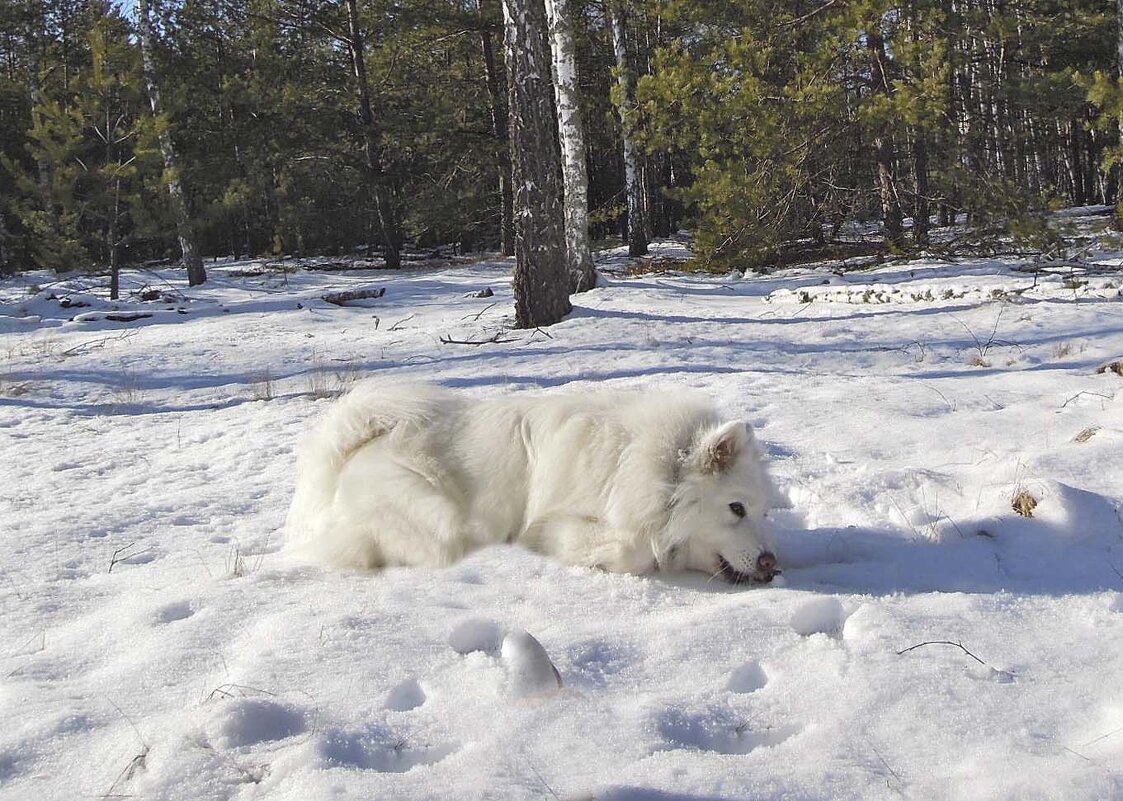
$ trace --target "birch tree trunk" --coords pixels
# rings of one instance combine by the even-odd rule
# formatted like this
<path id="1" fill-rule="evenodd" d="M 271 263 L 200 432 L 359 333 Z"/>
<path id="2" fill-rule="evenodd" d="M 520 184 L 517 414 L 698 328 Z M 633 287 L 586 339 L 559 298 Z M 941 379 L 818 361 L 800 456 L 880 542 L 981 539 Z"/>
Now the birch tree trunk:
<path id="1" fill-rule="evenodd" d="M 617 70 L 618 96 L 617 110 L 621 121 L 623 152 L 625 172 L 625 189 L 627 200 L 627 236 L 630 255 L 637 256 L 648 253 L 648 243 L 644 193 L 638 150 L 634 141 L 634 77 L 628 49 L 626 12 L 621 1 L 610 2 L 611 30 Z"/>
<path id="2" fill-rule="evenodd" d="M 386 267 L 393 269 L 400 267 L 400 256 L 402 240 L 396 206 L 392 193 L 386 182 L 380 153 L 381 141 L 381 132 L 373 114 L 370 89 L 365 63 L 365 45 L 356 0 L 347 0 L 349 34 L 348 43 L 359 96 L 359 112 L 363 135 L 364 160 L 368 176 L 368 187 L 371 194 L 379 227 L 383 240 Z"/>
<path id="3" fill-rule="evenodd" d="M 571 311 L 565 242 L 560 159 L 556 139 L 556 114 L 552 91 L 550 51 L 546 36 L 546 18 L 543 0 L 503 0 L 506 37 L 507 71 L 511 88 L 510 117 L 510 138 L 513 167 L 516 264 L 513 279 L 517 327 L 530 328 L 556 323 Z"/>
<path id="4" fill-rule="evenodd" d="M 553 64 L 553 81 L 555 90 L 564 187 L 564 210 L 565 234 L 570 291 L 582 292 L 595 287 L 596 275 L 591 254 L 588 230 L 588 181 L 584 127 L 580 111 L 575 49 L 569 0 L 544 0 L 549 24 Z"/>
<path id="5" fill-rule="evenodd" d="M 1117 15 L 1116 70 L 1117 78 L 1123 78 L 1123 0 L 1117 0 Z M 1120 179 L 1120 184 L 1117 194 L 1114 215 L 1114 226 L 1118 229 L 1123 229 L 1123 179 Z M 1123 114 L 1121 114 L 1118 125 L 1120 140 L 1123 144 Z M 1115 174 L 1119 175 L 1120 169 L 1117 165 L 1114 169 Z"/>
<path id="6" fill-rule="evenodd" d="M 158 80 L 152 50 L 152 32 L 148 0 L 137 0 L 138 37 L 141 49 L 143 73 L 152 112 L 157 121 L 158 137 L 165 168 L 164 176 L 169 194 L 183 260 L 187 272 L 189 287 L 204 283 L 207 277 L 201 257 L 196 247 L 193 228 L 178 166 L 178 159 L 162 105 Z"/>

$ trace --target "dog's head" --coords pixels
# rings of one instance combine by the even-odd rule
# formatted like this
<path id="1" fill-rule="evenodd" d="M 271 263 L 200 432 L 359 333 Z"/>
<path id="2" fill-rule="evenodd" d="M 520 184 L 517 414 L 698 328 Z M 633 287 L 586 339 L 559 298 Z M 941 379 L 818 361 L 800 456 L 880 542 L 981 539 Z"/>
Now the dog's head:
<path id="1" fill-rule="evenodd" d="M 664 532 L 666 553 L 661 561 L 668 566 L 702 571 L 720 576 L 733 583 L 753 582 L 768 583 L 780 572 L 770 531 L 765 516 L 772 504 L 773 489 L 765 467 L 761 450 L 748 426 L 740 421 L 734 421 L 702 431 L 688 450 L 680 455 L 679 475 L 671 506 L 670 520 Z"/>

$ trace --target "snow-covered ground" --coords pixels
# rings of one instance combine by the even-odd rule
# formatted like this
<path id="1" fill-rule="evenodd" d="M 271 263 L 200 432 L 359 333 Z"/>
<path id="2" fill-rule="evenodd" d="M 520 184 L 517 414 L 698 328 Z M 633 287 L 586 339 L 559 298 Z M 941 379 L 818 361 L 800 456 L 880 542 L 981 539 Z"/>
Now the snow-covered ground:
<path id="1" fill-rule="evenodd" d="M 855 274 L 796 269 L 768 277 L 654 275 L 614 278 L 576 300 L 571 318 L 544 331 L 512 331 L 509 264 L 491 263 L 432 271 L 285 274 L 222 264 L 205 286 L 187 291 L 172 273 L 127 273 L 126 290 L 149 286 L 153 300 L 120 304 L 119 312 L 153 312 L 133 322 L 110 321 L 101 282 L 33 275 L 0 284 L 0 620 L 0 797 L 7 799 L 600 799 L 1096 799 L 1123 798 L 1123 376 L 1096 369 L 1123 356 L 1120 276 L 1097 275 L 1085 283 L 1013 272 L 1016 262 L 978 261 L 954 265 L 918 261 Z M 621 576 L 568 567 L 508 546 L 485 550 L 446 570 L 395 570 L 356 576 L 293 564 L 281 551 L 283 520 L 292 487 L 293 444 L 341 387 L 369 374 L 428 378 L 476 396 L 534 388 L 695 386 L 757 426 L 793 508 L 776 512 L 785 575 L 767 588 L 732 587 L 699 575 Z M 385 296 L 344 308 L 320 300 L 327 290 L 386 287 Z M 524 631 L 541 643 L 563 682 L 557 683 Z"/>

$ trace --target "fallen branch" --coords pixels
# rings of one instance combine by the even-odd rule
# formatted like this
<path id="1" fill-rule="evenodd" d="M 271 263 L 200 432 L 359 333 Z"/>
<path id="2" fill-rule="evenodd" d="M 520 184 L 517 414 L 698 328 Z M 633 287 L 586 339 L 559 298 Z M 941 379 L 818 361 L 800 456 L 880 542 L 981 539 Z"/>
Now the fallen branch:
<path id="1" fill-rule="evenodd" d="M 120 554 L 132 548 L 135 544 L 134 542 L 113 551 L 109 567 L 108 572 L 111 573 L 115 565 L 124 560 L 118 558 Z"/>
<path id="2" fill-rule="evenodd" d="M 1090 391 L 1082 391 L 1069 398 L 1062 404 L 1061 409 L 1065 408 L 1070 403 L 1086 395 L 1097 397 L 1107 400 L 1114 400 L 1114 396 Z"/>
<path id="3" fill-rule="evenodd" d="M 469 313 L 460 319 L 463 320 L 470 318 L 474 321 L 478 321 L 482 315 L 492 308 L 498 304 L 498 302 L 490 304 L 477 313 L 473 314 Z"/>
<path id="4" fill-rule="evenodd" d="M 137 544 L 134 542 L 113 551 L 108 571 L 110 574 L 117 564 L 125 563 L 129 559 L 139 556 L 153 549 L 151 546 L 145 548 L 139 551 L 125 555 L 121 555 L 134 547 Z"/>
<path id="5" fill-rule="evenodd" d="M 116 312 L 104 314 L 103 319 L 114 322 L 131 322 L 152 317 L 152 313 L 142 312 Z"/>
<path id="6" fill-rule="evenodd" d="M 328 303 L 342 307 L 351 302 L 367 299 L 380 298 L 384 296 L 385 292 L 385 287 L 381 287 L 374 289 L 363 289 L 349 290 L 338 292 L 330 292 L 321 296 L 321 299 Z"/>
<path id="7" fill-rule="evenodd" d="M 492 337 L 481 340 L 457 340 L 450 337 L 441 336 L 439 339 L 442 344 L 449 344 L 475 346 L 479 346 L 487 344 L 498 344 L 516 342 L 519 340 L 508 338 L 506 339 L 502 338 L 503 331 L 498 331 Z"/>
<path id="8" fill-rule="evenodd" d="M 1076 260 L 1060 260 L 1026 264 L 1011 267 L 1011 271 L 1026 273 L 1039 273 L 1057 271 L 1064 271 L 1071 272 L 1079 271 L 1084 274 L 1113 274 L 1123 270 L 1123 266 L 1092 262 L 1084 262 Z"/>
<path id="9" fill-rule="evenodd" d="M 85 342 L 68 349 L 61 352 L 60 355 L 64 357 L 77 355 L 80 353 L 101 349 L 111 343 L 115 343 L 132 337 L 137 334 L 139 329 L 128 329 L 119 334 Z"/>

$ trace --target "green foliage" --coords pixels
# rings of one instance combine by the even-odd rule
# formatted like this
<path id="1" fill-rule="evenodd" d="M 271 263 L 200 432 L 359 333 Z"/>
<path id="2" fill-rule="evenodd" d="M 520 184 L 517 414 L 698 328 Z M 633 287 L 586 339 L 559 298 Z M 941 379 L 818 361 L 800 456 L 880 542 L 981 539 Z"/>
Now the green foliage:
<path id="1" fill-rule="evenodd" d="M 1084 170 L 1103 152 L 1103 143 L 1079 141 L 1089 107 L 1073 89 L 1076 66 L 1110 59 L 1110 20 L 1096 4 L 1077 2 L 1001 6 L 968 2 L 953 6 L 932 0 L 895 4 L 873 0 L 843 4 L 741 0 L 720 4 L 698 0 L 670 0 L 659 8 L 663 23 L 679 33 L 654 55 L 652 72 L 640 81 L 644 143 L 650 153 L 670 149 L 689 162 L 690 184 L 673 191 L 692 211 L 700 254 L 717 267 L 769 265 L 798 243 L 837 237 L 847 224 L 883 218 L 886 202 L 921 221 L 937 210 L 948 219 L 964 213 L 976 231 L 941 241 L 958 245 L 1027 236 L 1060 187 L 1054 167 L 1042 167 L 1073 146 L 1088 150 Z M 1066 189 L 1072 201 L 1083 202 L 1094 188 L 1086 176 Z M 912 226 L 912 248 L 931 248 L 926 226 Z M 884 54 L 879 58 L 873 36 L 884 38 Z M 1077 145 L 1057 138 L 1071 130 Z M 1071 39 L 1058 39 L 1057 26 Z"/>
<path id="2" fill-rule="evenodd" d="M 1014 239 L 1047 243 L 1041 216 L 1054 203 L 1112 202 L 1116 192 L 1123 85 L 1116 79 L 1114 7 L 1092 0 L 1033 0 L 1021 3 L 861 0 L 642 0 L 628 5 L 638 84 L 635 122 L 646 157 L 647 202 L 659 234 L 690 226 L 704 265 L 766 268 L 812 251 L 822 254 L 878 247 L 878 227 L 896 213 L 908 221 L 967 219 L 971 228 L 928 235 L 927 226 L 906 224 L 893 249 L 1003 249 Z M 179 256 L 158 135 L 172 134 L 200 251 L 206 255 L 353 252 L 381 239 L 350 50 L 346 3 L 335 0 L 153 0 L 154 54 L 165 114 L 152 118 L 128 6 L 73 0 L 22 0 L 0 7 L 0 183 L 8 190 L 0 194 L 0 269 L 32 264 L 57 269 Z M 499 70 L 503 69 L 500 1 L 364 0 L 358 4 L 384 190 L 408 239 L 420 248 L 452 243 L 485 248 L 499 241 L 501 149 L 494 135 L 480 32 L 489 31 Z M 620 126 L 613 104 L 615 62 L 601 0 L 572 0 L 588 154 L 592 235 L 609 236 L 624 212 Z"/>

